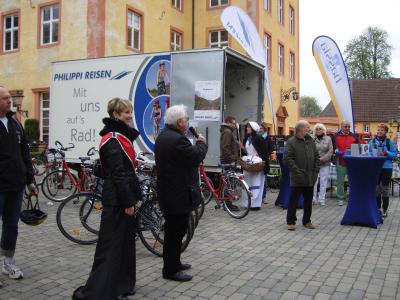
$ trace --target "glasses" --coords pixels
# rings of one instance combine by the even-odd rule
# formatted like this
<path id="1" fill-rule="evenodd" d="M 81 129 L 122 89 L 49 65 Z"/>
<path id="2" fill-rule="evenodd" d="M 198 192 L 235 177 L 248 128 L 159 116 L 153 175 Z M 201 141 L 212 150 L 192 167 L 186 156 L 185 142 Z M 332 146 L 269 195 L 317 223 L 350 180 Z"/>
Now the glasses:
<path id="1" fill-rule="evenodd" d="M 341 127 L 345 128 L 350 128 L 350 126 L 348 125 L 346 125 Z"/>

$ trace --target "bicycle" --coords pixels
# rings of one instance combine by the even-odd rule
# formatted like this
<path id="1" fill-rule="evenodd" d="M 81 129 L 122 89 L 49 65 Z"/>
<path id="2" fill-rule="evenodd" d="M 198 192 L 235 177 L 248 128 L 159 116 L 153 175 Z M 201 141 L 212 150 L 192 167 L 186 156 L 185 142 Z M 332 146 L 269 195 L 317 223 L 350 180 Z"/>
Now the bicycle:
<path id="1" fill-rule="evenodd" d="M 267 192 L 275 193 L 279 192 L 281 181 L 281 170 L 279 166 L 280 165 L 271 165 L 270 172 L 266 175 L 267 177 L 267 184 L 266 189 L 267 187 Z"/>
<path id="2" fill-rule="evenodd" d="M 218 204 L 214 207 L 217 209 L 221 207 L 221 201 L 225 211 L 233 218 L 240 219 L 247 215 L 251 206 L 251 194 L 242 174 L 236 173 L 234 168 L 230 165 L 221 165 L 222 169 L 221 173 L 218 176 L 218 184 L 216 188 L 214 188 L 213 184 L 205 171 L 204 166 L 202 163 L 199 168 L 201 177 L 200 189 L 202 194 L 207 196 L 204 203 L 208 203 L 211 199 L 212 196 Z"/>
<path id="3" fill-rule="evenodd" d="M 97 243 L 102 209 L 101 195 L 99 193 L 99 186 L 97 183 L 93 188 L 92 192 L 79 193 L 71 196 L 62 202 L 58 208 L 56 218 L 58 227 L 63 235 L 71 241 L 83 245 L 87 245 Z M 164 242 L 163 236 L 164 228 L 164 218 L 156 200 L 156 192 L 153 183 L 148 178 L 140 182 L 143 197 L 142 201 L 138 202 L 135 209 L 136 225 L 135 234 L 149 251 L 158 256 L 162 257 L 162 246 Z M 181 252 L 186 249 L 193 235 L 194 229 L 194 223 L 193 216 L 191 216 L 187 233 L 183 240 Z"/>
<path id="4" fill-rule="evenodd" d="M 42 186 L 42 190 L 45 197 L 54 202 L 61 202 L 78 191 L 79 193 L 84 192 L 90 192 L 91 188 L 90 187 L 94 180 L 93 169 L 93 164 L 85 163 L 91 160 L 91 156 L 95 155 L 94 147 L 88 150 L 87 157 L 79 157 L 80 163 L 78 171 L 79 181 L 75 174 L 71 173 L 70 168 L 65 159 L 65 152 L 75 147 L 73 144 L 66 148 L 57 140 L 55 145 L 59 148 L 55 150 L 62 158 L 61 161 L 61 165 L 58 170 L 56 170 L 50 173 L 43 179 Z"/>

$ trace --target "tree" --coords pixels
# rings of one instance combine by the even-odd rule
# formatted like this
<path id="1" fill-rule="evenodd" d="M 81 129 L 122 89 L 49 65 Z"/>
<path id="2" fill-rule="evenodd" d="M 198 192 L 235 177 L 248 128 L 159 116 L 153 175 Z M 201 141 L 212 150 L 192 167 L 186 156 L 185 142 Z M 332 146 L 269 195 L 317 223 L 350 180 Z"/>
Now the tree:
<path id="1" fill-rule="evenodd" d="M 322 109 L 315 97 L 308 96 L 304 96 L 300 98 L 300 113 L 302 117 L 318 117 L 322 111 Z"/>
<path id="2" fill-rule="evenodd" d="M 354 38 L 347 44 L 344 54 L 348 72 L 351 79 L 372 79 L 387 78 L 392 75 L 388 69 L 391 61 L 391 53 L 393 48 L 388 42 L 389 35 L 386 31 L 377 27 L 368 27 L 361 35 Z"/>
<path id="3" fill-rule="evenodd" d="M 28 143 L 33 143 L 34 141 L 38 141 L 40 136 L 39 121 L 35 119 L 26 119 L 24 124 L 25 130 L 26 139 Z"/>

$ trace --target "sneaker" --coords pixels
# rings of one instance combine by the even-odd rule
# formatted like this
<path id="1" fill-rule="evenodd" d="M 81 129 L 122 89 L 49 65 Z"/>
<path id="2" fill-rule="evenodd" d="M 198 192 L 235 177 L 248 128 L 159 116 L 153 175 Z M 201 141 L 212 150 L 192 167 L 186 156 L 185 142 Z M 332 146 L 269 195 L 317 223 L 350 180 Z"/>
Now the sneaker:
<path id="1" fill-rule="evenodd" d="M 291 231 L 295 231 L 296 227 L 296 225 L 294 224 L 289 224 L 288 226 L 288 230 Z"/>
<path id="2" fill-rule="evenodd" d="M 21 270 L 14 264 L 14 262 L 10 264 L 6 264 L 3 260 L 3 266 L 2 270 L 3 274 L 8 274 L 11 279 L 21 279 L 23 278 L 23 274 Z"/>
<path id="3" fill-rule="evenodd" d="M 383 218 L 386 218 L 388 215 L 387 210 L 383 210 L 382 215 Z"/>
<path id="4" fill-rule="evenodd" d="M 325 201 L 321 201 L 319 202 L 320 206 L 325 206 L 325 204 L 326 206 Z"/>
<path id="5" fill-rule="evenodd" d="M 317 227 L 311 223 L 308 223 L 304 225 L 305 228 L 310 229 L 314 229 Z"/>
<path id="6" fill-rule="evenodd" d="M 339 200 L 338 203 L 339 206 L 343 206 L 344 205 L 344 201 L 343 200 Z"/>

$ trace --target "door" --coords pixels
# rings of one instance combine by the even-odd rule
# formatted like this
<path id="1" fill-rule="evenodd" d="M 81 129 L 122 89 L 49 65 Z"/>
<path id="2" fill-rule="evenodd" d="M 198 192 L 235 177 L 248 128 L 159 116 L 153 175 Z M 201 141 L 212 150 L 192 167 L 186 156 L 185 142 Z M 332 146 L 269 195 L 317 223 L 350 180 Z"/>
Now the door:
<path id="1" fill-rule="evenodd" d="M 198 132 L 206 136 L 208 143 L 208 152 L 205 161 L 205 166 L 218 166 L 220 153 L 219 147 L 220 129 L 223 102 L 224 98 L 223 86 L 224 70 L 224 51 L 219 49 L 206 51 L 180 52 L 171 54 L 171 62 L 172 66 L 171 79 L 171 105 L 182 104 L 188 106 L 188 112 L 191 125 L 196 128 Z"/>

